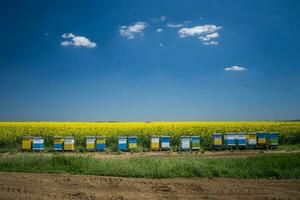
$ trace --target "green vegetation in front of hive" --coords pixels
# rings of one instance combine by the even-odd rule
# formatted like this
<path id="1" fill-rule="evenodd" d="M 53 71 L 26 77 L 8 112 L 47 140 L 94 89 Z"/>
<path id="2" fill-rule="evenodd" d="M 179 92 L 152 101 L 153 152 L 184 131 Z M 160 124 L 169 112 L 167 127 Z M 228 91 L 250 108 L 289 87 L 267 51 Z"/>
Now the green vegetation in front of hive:
<path id="1" fill-rule="evenodd" d="M 300 179 L 300 153 L 292 153 L 290 154 L 266 155 L 262 155 L 251 157 L 221 158 L 204 158 L 186 155 L 182 156 L 166 157 L 143 156 L 131 158 L 117 159 L 100 159 L 88 157 L 52 154 L 17 154 L 0 157 L 0 171 L 35 172 L 45 172 L 49 173 L 60 172 L 76 174 L 89 174 L 105 176 L 137 177 L 150 178 L 164 178 L 187 177 L 207 177 L 211 178 L 216 177 L 258 179 L 266 178 L 277 179 Z"/>

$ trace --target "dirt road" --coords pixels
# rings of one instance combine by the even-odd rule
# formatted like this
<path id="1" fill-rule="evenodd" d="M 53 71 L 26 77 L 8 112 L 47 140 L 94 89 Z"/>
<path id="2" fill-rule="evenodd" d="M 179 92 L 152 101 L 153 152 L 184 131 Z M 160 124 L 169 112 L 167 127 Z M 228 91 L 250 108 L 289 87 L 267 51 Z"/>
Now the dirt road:
<path id="1" fill-rule="evenodd" d="M 229 179 L 219 178 L 221 179 L 191 178 L 169 179 L 147 179 L 108 177 L 81 175 L 59 174 L 12 173 L 0 172 L 0 199 L 10 200 L 29 199 L 43 199 L 47 200 L 60 199 L 77 199 L 82 200 L 105 199 L 198 199 L 300 199 L 300 181 L 286 180 L 249 180 Z"/>

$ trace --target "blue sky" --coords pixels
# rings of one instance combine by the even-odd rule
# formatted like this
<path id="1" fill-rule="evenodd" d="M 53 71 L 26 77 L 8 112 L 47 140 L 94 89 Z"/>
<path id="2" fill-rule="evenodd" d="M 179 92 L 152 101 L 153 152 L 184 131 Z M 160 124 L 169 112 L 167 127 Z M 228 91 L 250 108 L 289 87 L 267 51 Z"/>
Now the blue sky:
<path id="1" fill-rule="evenodd" d="M 208 1 L 190 0 L 155 0 L 141 1 L 137 0 L 77 1 L 8 1 L 0 0 L 0 91 L 0 120 L 5 121 L 124 121 L 225 120 L 261 120 L 300 119 L 300 40 L 300 2 L 288 0 L 243 1 L 217 0 Z"/>

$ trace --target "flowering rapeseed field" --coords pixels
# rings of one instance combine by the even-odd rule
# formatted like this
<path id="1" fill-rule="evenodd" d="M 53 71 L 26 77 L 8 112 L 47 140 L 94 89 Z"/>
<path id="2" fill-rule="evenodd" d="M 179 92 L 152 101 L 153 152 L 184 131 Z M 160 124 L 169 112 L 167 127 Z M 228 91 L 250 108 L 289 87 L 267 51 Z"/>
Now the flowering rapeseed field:
<path id="1" fill-rule="evenodd" d="M 212 133 L 217 132 L 225 133 L 226 132 L 254 132 L 259 131 L 274 132 L 278 132 L 280 136 L 280 144 L 291 144 L 300 143 L 300 122 L 0 122 L 0 145 L 5 146 L 16 143 L 20 136 L 30 135 L 31 136 L 42 136 L 46 138 L 49 138 L 55 135 L 65 136 L 70 135 L 75 136 L 76 140 L 81 140 L 88 135 L 104 135 L 108 137 L 113 137 L 121 135 L 135 135 L 139 137 L 154 135 L 169 135 L 175 138 L 184 135 L 199 135 L 203 138 L 209 138 Z"/>

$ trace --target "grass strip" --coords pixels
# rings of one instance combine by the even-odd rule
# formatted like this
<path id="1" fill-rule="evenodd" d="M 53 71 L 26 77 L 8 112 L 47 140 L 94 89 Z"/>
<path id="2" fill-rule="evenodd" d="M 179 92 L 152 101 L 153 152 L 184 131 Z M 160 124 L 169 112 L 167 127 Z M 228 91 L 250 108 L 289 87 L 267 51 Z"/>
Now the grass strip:
<path id="1" fill-rule="evenodd" d="M 281 155 L 262 155 L 254 157 L 232 158 L 205 158 L 189 156 L 161 157 L 150 156 L 142 157 L 144 156 L 125 159 L 100 159 L 88 157 L 58 155 L 48 154 L 49 155 L 42 154 L 38 155 L 26 154 L 21 154 L 6 156 L 0 158 L 0 171 L 17 172 L 45 172 L 49 173 L 60 172 L 65 172 L 75 174 L 86 174 L 106 176 L 134 177 L 153 178 L 197 177 L 207 177 L 211 178 L 216 177 L 258 179 L 264 178 L 277 179 L 300 179 L 300 153 Z"/>

